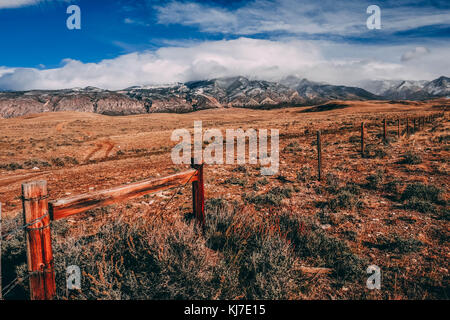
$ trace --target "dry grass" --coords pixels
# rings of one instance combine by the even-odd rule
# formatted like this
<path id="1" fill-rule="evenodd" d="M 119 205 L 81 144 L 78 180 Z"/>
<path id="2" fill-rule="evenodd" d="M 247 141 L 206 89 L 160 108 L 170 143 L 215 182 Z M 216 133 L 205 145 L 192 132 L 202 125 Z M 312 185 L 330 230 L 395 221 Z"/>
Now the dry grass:
<path id="1" fill-rule="evenodd" d="M 381 142 L 382 120 L 432 113 L 437 102 L 406 105 L 376 102 L 346 102 L 347 108 L 302 114 L 303 107 L 265 111 L 232 109 L 226 110 L 210 110 L 181 115 L 154 114 L 125 117 L 110 117 L 92 114 L 72 113 L 43 114 L 15 119 L 0 119 L 0 191 L 4 214 L 12 219 L 20 209 L 20 183 L 45 178 L 53 199 L 148 178 L 170 174 L 185 168 L 171 164 L 170 151 L 175 142 L 170 141 L 171 131 L 177 128 L 193 129 L 193 120 L 203 120 L 204 128 L 280 129 L 280 171 L 278 176 L 262 178 L 258 166 L 207 166 L 205 170 L 207 199 L 217 198 L 208 204 L 206 233 L 200 236 L 189 222 L 190 188 L 177 195 L 162 217 L 154 216 L 173 191 L 164 192 L 62 222 L 54 228 L 59 297 L 65 297 L 63 278 L 66 265 L 78 263 L 85 273 L 82 293 L 75 294 L 72 298 L 129 299 L 235 298 L 338 299 L 416 299 L 449 298 L 448 270 L 449 234 L 448 193 L 449 121 L 441 118 L 410 137 L 391 138 L 386 145 Z M 23 270 L 24 256 L 20 245 L 24 241 L 19 236 L 4 242 L 4 283 Z M 365 269 L 371 263 L 381 267 L 383 279 L 381 291 L 372 291 L 365 289 Z M 316 179 L 315 132 L 322 129 L 324 174 L 328 177 L 319 183 Z M 334 268 L 332 274 L 312 277 L 298 273 L 298 265 Z M 360 157 L 358 136 L 361 121 L 366 121 L 368 156 Z M 25 292 L 19 290 L 13 294 L 19 296 Z"/>

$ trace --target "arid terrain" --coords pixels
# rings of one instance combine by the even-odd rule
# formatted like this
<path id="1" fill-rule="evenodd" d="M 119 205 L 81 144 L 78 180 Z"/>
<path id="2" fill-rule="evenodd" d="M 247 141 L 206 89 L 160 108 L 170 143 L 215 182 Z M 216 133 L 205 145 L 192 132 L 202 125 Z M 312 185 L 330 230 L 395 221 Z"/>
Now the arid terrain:
<path id="1" fill-rule="evenodd" d="M 448 111 L 449 99 L 437 99 L 425 102 L 359 101 L 334 101 L 323 107 L 302 107 L 265 110 L 226 108 L 206 110 L 183 114 L 146 114 L 114 117 L 92 113 L 64 112 L 34 114 L 10 119 L 0 119 L 0 200 L 3 205 L 4 233 L 21 221 L 21 183 L 36 180 L 48 180 L 50 200 L 152 178 L 161 177 L 188 169 L 187 165 L 173 165 L 170 155 L 174 143 L 170 139 L 173 130 L 183 128 L 193 130 L 194 120 L 203 120 L 203 129 L 280 129 L 280 169 L 278 175 L 263 177 L 257 165 L 211 165 L 205 167 L 206 221 L 221 211 L 232 212 L 235 216 L 226 231 L 210 224 L 203 235 L 197 236 L 187 217 L 191 210 L 191 187 L 187 186 L 176 194 L 174 200 L 164 207 L 176 190 L 165 191 L 58 222 L 53 233 L 59 298 L 64 298 L 64 267 L 83 260 L 83 290 L 72 298 L 191 298 L 234 299 L 245 298 L 268 299 L 449 299 L 449 224 L 448 193 L 450 148 Z M 7 283 L 23 271 L 24 254 L 15 235 L 4 240 L 3 282 Z M 102 244 L 98 236 L 120 238 L 116 224 L 109 226 L 119 218 L 133 230 L 136 242 L 115 240 L 114 249 L 120 256 L 109 255 L 110 244 Z M 182 258 L 172 260 L 164 246 L 176 228 L 185 235 L 173 237 L 190 242 L 177 249 Z M 382 274 L 381 290 L 366 289 L 366 270 L 369 265 L 380 266 Z M 407 136 L 405 118 L 444 114 Z M 317 153 L 315 142 L 317 129 L 322 131 L 323 179 L 317 182 Z M 152 272 L 145 280 L 138 275 L 156 258 L 159 267 L 170 265 L 173 273 Z M 255 238 L 262 237 L 261 248 L 248 253 L 250 242 L 243 232 L 244 227 L 259 232 Z M 330 268 L 330 273 L 322 274 L 298 272 L 298 266 Z M 366 155 L 360 154 L 360 127 L 363 120 L 366 124 Z M 142 289 L 130 289 L 130 276 L 138 287 L 158 282 L 158 288 L 150 287 L 153 295 Z M 382 142 L 383 118 L 388 120 L 388 142 Z M 232 239 L 243 248 L 236 251 L 223 249 Z M 149 260 L 136 247 L 144 243 L 150 246 Z M 145 240 L 149 233 L 140 234 L 139 225 L 154 232 L 154 238 Z M 143 265 L 134 270 L 126 261 L 141 260 Z M 192 275 L 194 266 L 199 273 L 195 279 L 183 278 L 184 272 Z M 280 239 L 281 250 L 266 239 Z M 160 252 L 152 251 L 158 239 L 162 239 Z M 397 119 L 401 119 L 401 137 L 397 138 Z M 290 219 L 298 224 L 298 228 L 282 224 Z M 19 298 L 25 289 L 19 288 L 12 295 Z M 240 253 L 246 253 L 255 258 L 242 260 Z M 261 256 L 270 256 L 269 262 L 260 262 Z M 96 239 L 89 243 L 87 235 Z M 237 270 L 232 266 L 241 264 Z"/>

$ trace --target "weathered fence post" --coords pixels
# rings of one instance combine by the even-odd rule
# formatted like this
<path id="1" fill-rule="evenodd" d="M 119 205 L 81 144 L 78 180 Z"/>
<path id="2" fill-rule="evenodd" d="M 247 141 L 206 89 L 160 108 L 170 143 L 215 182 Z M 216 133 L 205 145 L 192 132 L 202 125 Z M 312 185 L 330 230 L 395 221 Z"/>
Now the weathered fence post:
<path id="1" fill-rule="evenodd" d="M 383 124 L 383 141 L 386 142 L 387 140 L 387 126 L 386 119 L 384 119 Z"/>
<path id="2" fill-rule="evenodd" d="M 397 135 L 399 139 L 400 137 L 400 133 L 401 135 L 400 128 L 400 119 L 397 119 Z"/>
<path id="3" fill-rule="evenodd" d="M 198 170 L 197 175 L 199 180 L 192 182 L 193 202 L 193 212 L 195 217 L 197 221 L 201 226 L 205 225 L 204 198 L 205 200 L 204 191 L 203 164 L 195 164 L 194 159 L 195 158 L 191 158 L 191 167 Z"/>
<path id="4" fill-rule="evenodd" d="M 364 156 L 364 150 L 365 146 L 364 137 L 365 125 L 363 121 L 361 124 L 361 155 Z"/>
<path id="5" fill-rule="evenodd" d="M 322 155 L 321 138 L 321 133 L 319 129 L 317 132 L 317 142 L 318 160 L 318 180 L 321 181 L 322 175 Z"/>
<path id="6" fill-rule="evenodd" d="M 410 134 L 409 122 L 409 118 L 406 118 L 406 131 L 408 137 Z"/>
<path id="7" fill-rule="evenodd" d="M 50 219 L 48 208 L 47 181 L 37 181 L 28 183 L 22 185 L 22 192 L 23 214 L 26 227 L 25 231 L 27 247 L 27 255 L 30 290 L 30 296 L 31 300 L 50 300 L 54 298 L 56 289 L 52 248 L 51 240 Z"/>

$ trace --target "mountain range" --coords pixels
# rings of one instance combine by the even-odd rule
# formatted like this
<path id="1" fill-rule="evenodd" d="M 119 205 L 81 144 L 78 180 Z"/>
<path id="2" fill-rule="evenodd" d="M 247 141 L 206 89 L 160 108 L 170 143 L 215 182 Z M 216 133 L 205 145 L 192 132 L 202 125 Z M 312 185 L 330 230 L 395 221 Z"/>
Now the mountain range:
<path id="1" fill-rule="evenodd" d="M 93 87 L 67 89 L 61 90 L 37 90 L 17 92 L 0 92 L 0 117 L 9 118 L 32 113 L 64 111 L 72 111 L 91 112 L 108 115 L 126 115 L 147 113 L 164 112 L 184 113 L 204 109 L 237 107 L 248 108 L 272 108 L 288 106 L 304 106 L 322 104 L 332 100 L 424 100 L 450 96 L 450 78 L 443 76 L 432 81 L 388 80 L 363 81 L 359 87 L 342 86 L 316 82 L 293 76 L 286 77 L 278 82 L 259 80 L 251 80 L 241 76 L 157 86 L 137 86 L 115 91 L 105 90 Z"/>

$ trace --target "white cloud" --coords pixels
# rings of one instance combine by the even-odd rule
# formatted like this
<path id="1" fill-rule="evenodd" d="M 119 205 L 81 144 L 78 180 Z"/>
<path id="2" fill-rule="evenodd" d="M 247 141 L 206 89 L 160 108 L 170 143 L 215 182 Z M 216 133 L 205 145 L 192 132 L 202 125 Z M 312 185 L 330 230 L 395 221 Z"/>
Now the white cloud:
<path id="1" fill-rule="evenodd" d="M 406 52 L 402 55 L 401 60 L 405 62 L 410 60 L 419 58 L 430 53 L 430 51 L 428 48 L 424 47 L 416 47 L 412 50 L 410 50 Z"/>
<path id="2" fill-rule="evenodd" d="M 158 13 L 158 22 L 162 24 L 178 24 L 197 27 L 204 32 L 245 35 L 275 32 L 286 32 L 296 34 L 327 34 L 342 35 L 371 34 L 366 25 L 366 21 L 369 16 L 366 12 L 367 7 L 372 4 L 372 1 L 339 1 L 331 0 L 313 1 L 283 0 L 257 0 L 248 2 L 243 6 L 232 10 L 224 8 L 190 2 L 172 1 L 163 6 L 155 6 Z M 397 1 L 380 4 L 381 9 L 382 29 L 391 32 L 401 31 L 436 24 L 448 24 L 450 20 L 450 11 L 445 9 L 439 9 L 431 7 L 424 7 L 418 8 L 407 3 L 402 4 Z"/>
<path id="3" fill-rule="evenodd" d="M 41 0 L 0 0 L 0 8 L 15 8 L 24 6 L 37 4 Z"/>
<path id="4" fill-rule="evenodd" d="M 70 2 L 67 0 L 0 0 L 0 9 L 5 8 L 18 8 L 26 6 L 36 5 L 40 3 L 46 2 L 63 1 Z"/>
<path id="5" fill-rule="evenodd" d="M 98 63 L 85 63 L 69 59 L 64 60 L 64 64 L 61 68 L 43 70 L 19 68 L 13 69 L 0 69 L 0 88 L 16 90 L 43 89 L 55 89 L 92 86 L 110 89 L 122 89 L 133 85 L 160 84 L 241 75 L 253 78 L 272 80 L 278 80 L 288 75 L 295 75 L 317 81 L 324 81 L 335 84 L 355 84 L 364 79 L 391 79 L 432 80 L 450 69 L 450 61 L 444 57 L 450 56 L 450 48 L 433 48 L 430 54 L 424 57 L 420 64 L 415 64 L 414 61 L 398 62 L 401 52 L 405 52 L 405 47 L 379 48 L 375 50 L 379 54 L 354 57 L 344 54 L 348 52 L 364 52 L 363 47 L 321 42 L 292 40 L 282 41 L 260 40 L 245 38 L 234 40 L 210 41 L 183 47 L 167 47 L 153 51 L 137 52 L 120 56 L 114 59 L 104 60 Z M 377 59 L 376 56 L 383 57 L 397 55 L 397 62 Z M 345 52 L 341 56 L 335 53 L 339 51 Z M 330 51 L 334 51 L 334 56 L 330 56 Z"/>

